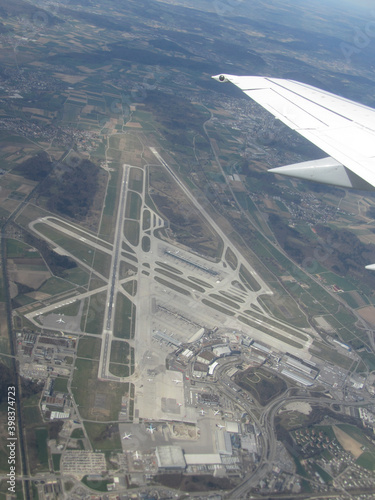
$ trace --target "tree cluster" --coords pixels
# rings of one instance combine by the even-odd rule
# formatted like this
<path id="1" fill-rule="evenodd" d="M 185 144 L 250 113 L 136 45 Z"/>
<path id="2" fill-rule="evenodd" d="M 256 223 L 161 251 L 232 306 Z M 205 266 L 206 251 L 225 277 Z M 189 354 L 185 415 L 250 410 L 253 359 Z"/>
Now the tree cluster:
<path id="1" fill-rule="evenodd" d="M 41 181 L 47 177 L 52 170 L 53 164 L 50 159 L 46 152 L 43 151 L 32 157 L 28 159 L 14 169 L 13 168 L 13 173 L 20 175 L 27 179 L 34 181 Z"/>
<path id="2" fill-rule="evenodd" d="M 75 219 L 81 219 L 87 216 L 98 188 L 98 183 L 99 167 L 90 161 L 85 159 L 68 166 L 64 165 L 59 167 L 41 186 L 40 191 L 40 195 L 47 198 L 47 208 L 52 211 Z"/>

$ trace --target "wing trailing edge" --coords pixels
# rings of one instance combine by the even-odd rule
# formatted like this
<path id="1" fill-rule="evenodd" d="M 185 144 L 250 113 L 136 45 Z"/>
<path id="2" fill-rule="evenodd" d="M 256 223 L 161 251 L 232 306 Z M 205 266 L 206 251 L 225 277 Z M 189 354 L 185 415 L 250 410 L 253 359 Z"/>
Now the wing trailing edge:
<path id="1" fill-rule="evenodd" d="M 267 170 L 271 173 L 307 180 L 341 187 L 362 190 L 373 190 L 373 187 L 364 180 L 349 170 L 342 164 L 331 157 L 327 157 L 319 160 L 313 160 L 274 168 Z"/>

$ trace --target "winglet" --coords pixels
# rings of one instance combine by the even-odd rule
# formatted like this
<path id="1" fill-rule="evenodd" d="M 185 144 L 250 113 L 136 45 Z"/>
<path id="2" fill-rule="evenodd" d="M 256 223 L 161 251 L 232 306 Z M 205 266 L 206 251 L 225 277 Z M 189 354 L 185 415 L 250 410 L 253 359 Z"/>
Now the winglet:
<path id="1" fill-rule="evenodd" d="M 219 82 L 226 83 L 224 82 L 229 82 L 230 80 L 225 76 L 227 75 L 220 74 L 218 75 L 212 76 L 213 79 Z"/>

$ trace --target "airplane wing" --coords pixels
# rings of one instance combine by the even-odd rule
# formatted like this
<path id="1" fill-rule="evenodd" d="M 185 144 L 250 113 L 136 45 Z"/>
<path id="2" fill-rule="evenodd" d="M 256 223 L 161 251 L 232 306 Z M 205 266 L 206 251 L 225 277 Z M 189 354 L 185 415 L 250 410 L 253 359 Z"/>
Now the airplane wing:
<path id="1" fill-rule="evenodd" d="M 253 76 L 238 76 L 225 74 L 212 77 L 221 82 L 231 82 L 281 121 L 327 153 L 328 157 L 323 159 L 274 168 L 269 171 L 276 173 L 349 188 L 375 190 L 375 110 L 365 106 L 305 84 L 290 80 Z"/>

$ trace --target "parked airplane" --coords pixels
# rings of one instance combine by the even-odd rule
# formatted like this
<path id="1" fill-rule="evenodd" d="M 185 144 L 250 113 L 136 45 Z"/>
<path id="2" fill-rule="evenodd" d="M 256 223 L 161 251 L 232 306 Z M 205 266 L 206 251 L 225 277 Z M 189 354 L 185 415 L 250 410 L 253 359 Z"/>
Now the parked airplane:
<path id="1" fill-rule="evenodd" d="M 122 439 L 131 439 L 132 434 L 131 436 L 131 434 L 127 434 L 125 433 Z"/>
<path id="2" fill-rule="evenodd" d="M 220 414 L 220 410 L 214 410 L 214 416 L 216 416 Z"/>
<path id="3" fill-rule="evenodd" d="M 147 429 L 147 431 L 151 433 L 151 434 L 155 433 L 153 432 L 156 431 L 156 428 L 153 427 L 151 423 L 150 425 Z"/>
<path id="4" fill-rule="evenodd" d="M 180 402 L 177 403 L 178 406 L 182 406 L 183 404 Z"/>
<path id="5" fill-rule="evenodd" d="M 60 318 L 55 322 L 60 323 L 65 323 L 65 321 L 61 318 Z"/>
<path id="6" fill-rule="evenodd" d="M 205 415 L 206 412 L 202 409 L 201 408 L 200 412 L 202 416 Z"/>
<path id="7" fill-rule="evenodd" d="M 231 82 L 239 88 L 249 97 L 255 101 L 288 126 L 327 153 L 328 157 L 322 159 L 304 162 L 270 169 L 270 172 L 342 187 L 373 191 L 375 187 L 375 109 L 366 106 L 319 89 L 312 86 L 291 80 L 254 76 L 241 76 L 222 74 L 211 77 L 220 82 Z M 375 270 L 375 263 L 365 268 Z"/>
<path id="8" fill-rule="evenodd" d="M 225 427 L 225 425 L 217 424 L 215 425 L 220 429 L 226 428 Z"/>
<path id="9" fill-rule="evenodd" d="M 177 383 L 175 384 L 181 383 L 181 381 L 177 379 L 173 379 L 173 382 Z"/>

